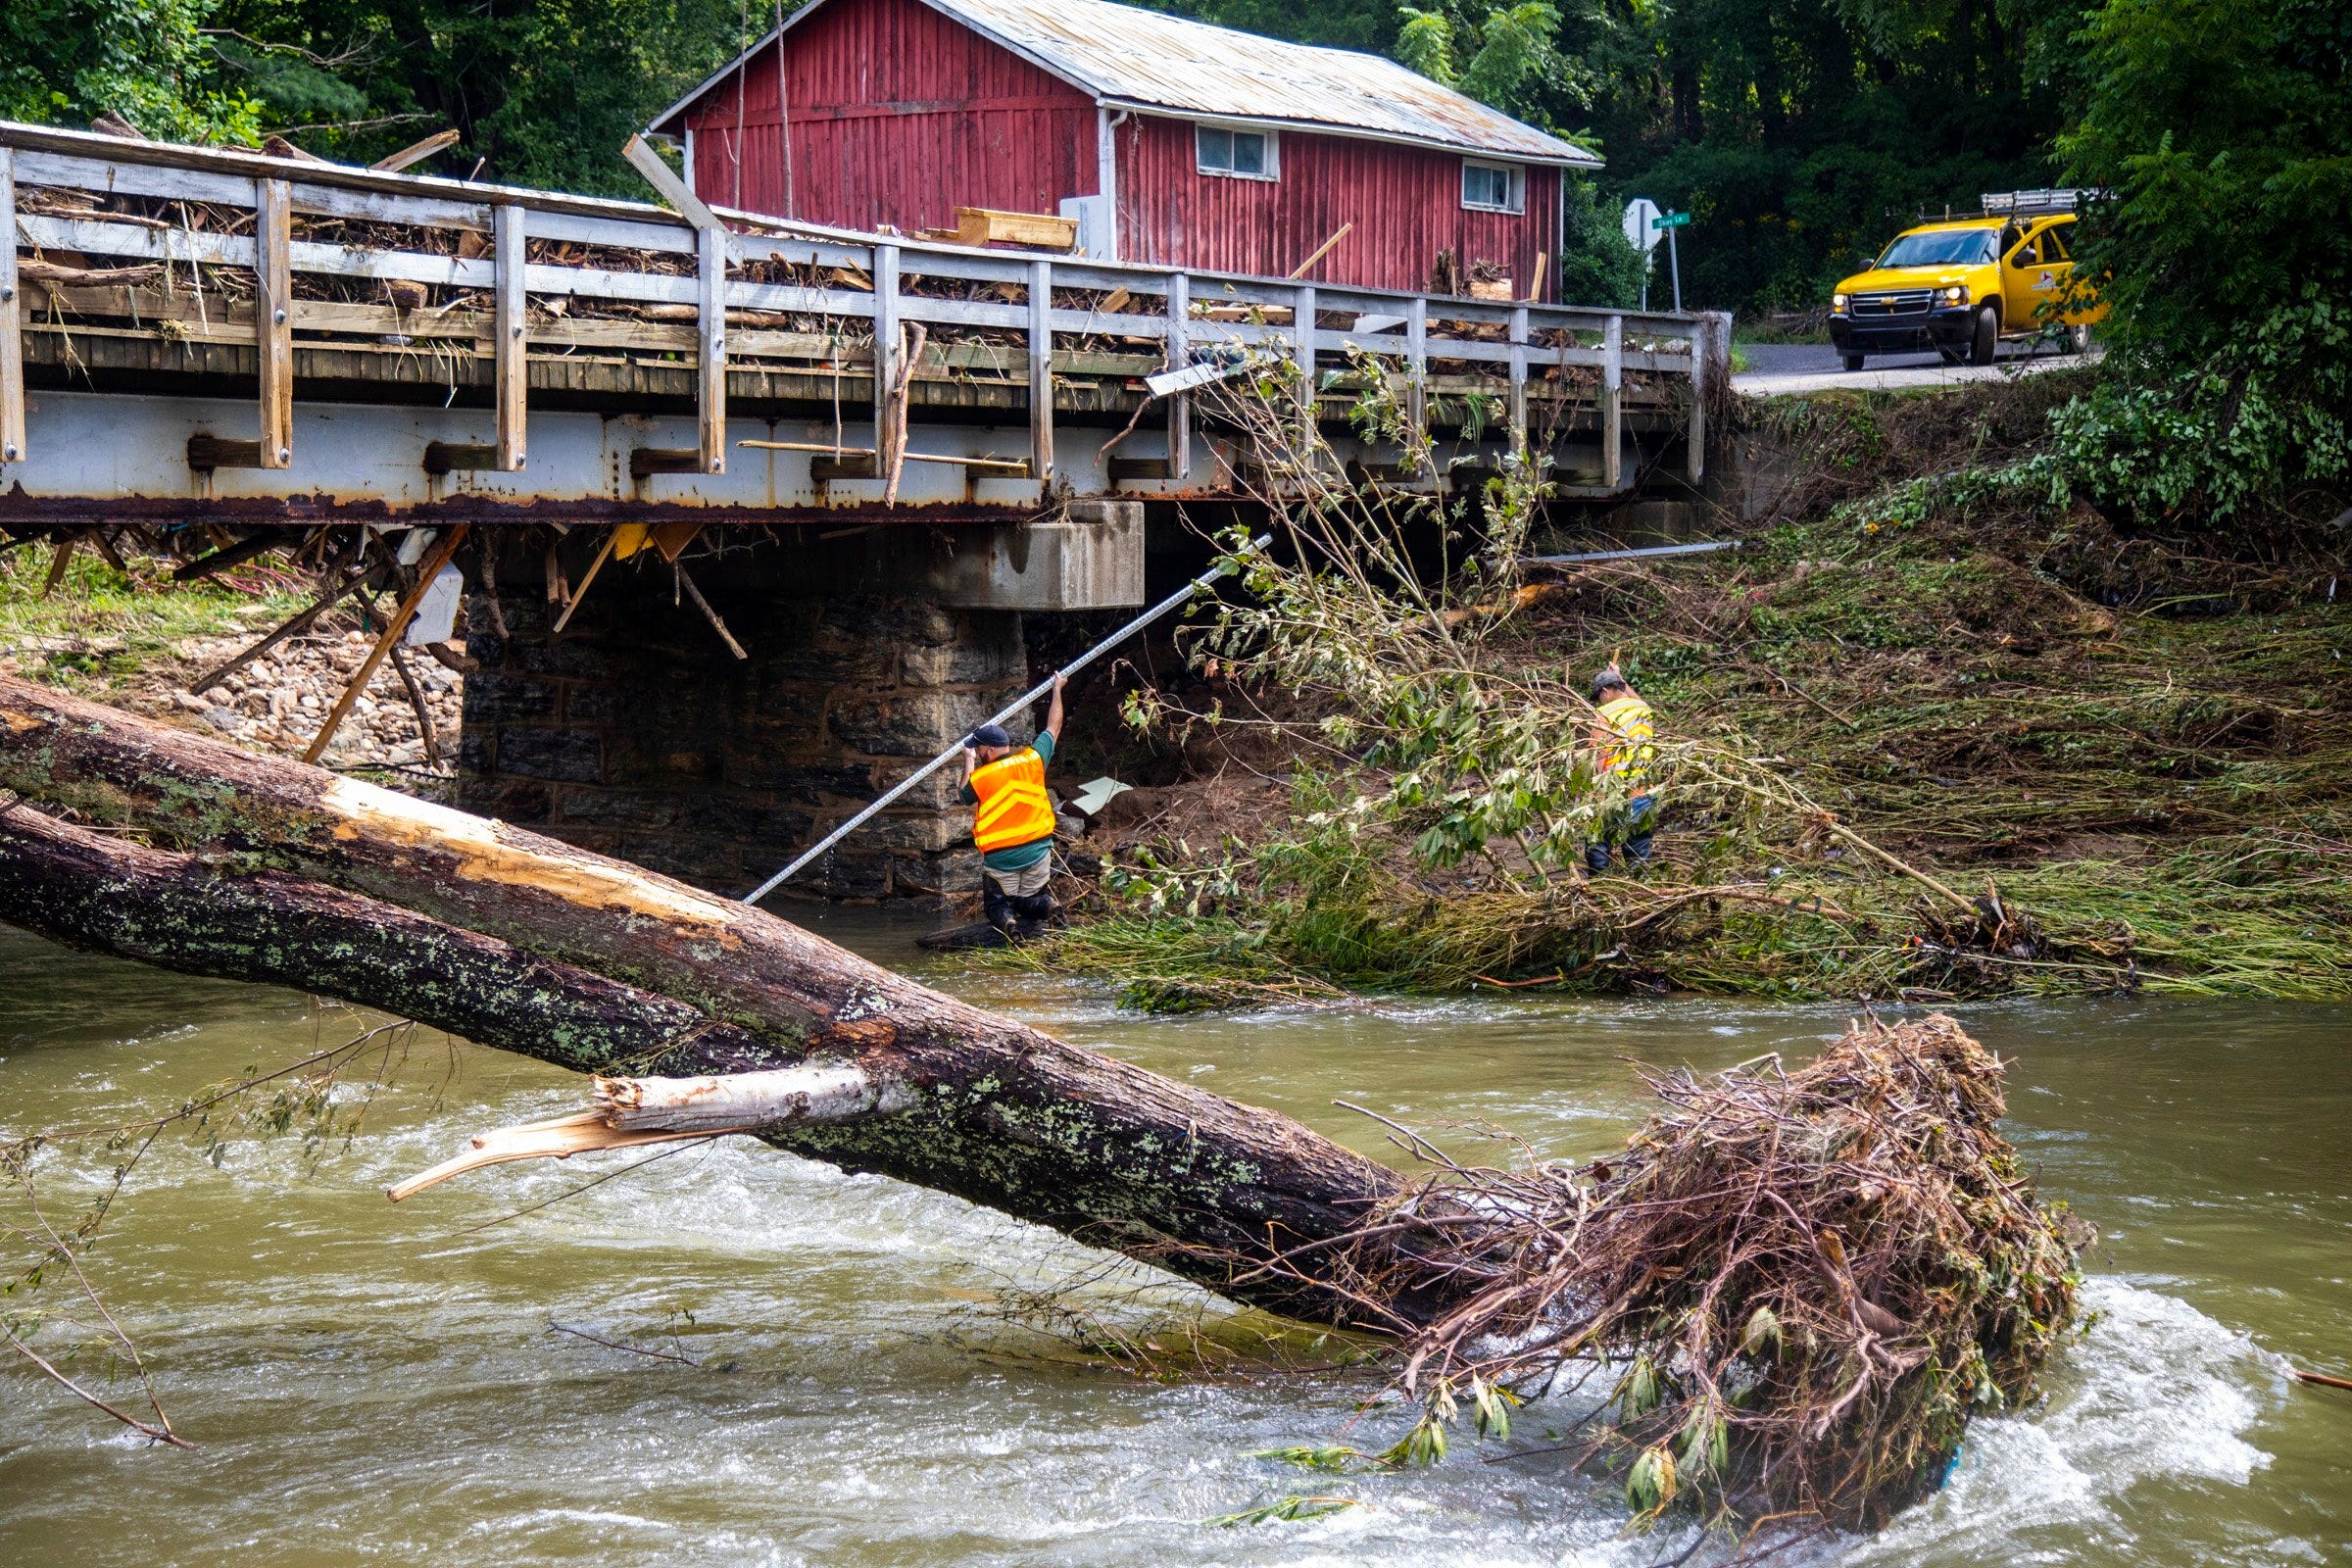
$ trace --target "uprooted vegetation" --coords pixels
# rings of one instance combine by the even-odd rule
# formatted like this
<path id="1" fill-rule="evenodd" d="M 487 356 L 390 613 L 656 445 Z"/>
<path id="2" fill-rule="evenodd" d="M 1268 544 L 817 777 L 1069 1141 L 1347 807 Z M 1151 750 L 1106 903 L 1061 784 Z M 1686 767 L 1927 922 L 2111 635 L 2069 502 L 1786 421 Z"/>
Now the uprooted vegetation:
<path id="1" fill-rule="evenodd" d="M 1455 525 L 1457 558 L 1436 572 L 1405 544 L 1411 502 L 1324 479 L 1269 491 L 1298 563 L 1251 562 L 1254 600 L 1194 635 L 1191 700 L 1147 691 L 1133 717 L 1196 753 L 1215 748 L 1287 782 L 1291 808 L 1229 824 L 1217 844 L 1138 834 L 1113 849 L 1101 901 L 1039 960 L 1117 975 L 1140 1005 L 1182 1006 L 1365 985 L 1446 989 L 1494 980 L 1591 990 L 1669 988 L 1788 996 L 1911 997 L 2131 989 L 2303 998 L 2352 994 L 2352 966 L 2335 936 L 2352 912 L 2352 817 L 2341 781 L 2352 759 L 2352 624 L 2331 600 L 2336 546 L 2291 517 L 2221 537 L 2125 532 L 2090 507 L 2021 479 L 2070 377 L 2052 375 L 1928 399 L 1837 395 L 1761 411 L 1805 464 L 1790 493 L 1737 556 L 1599 564 L 1532 576 L 1513 569 L 1532 490 L 1506 472 L 1488 495 L 1482 541 Z M 1624 806 L 1624 789 L 1592 775 L 1586 682 L 1614 658 L 1660 713 L 1661 861 L 1646 879 L 1584 874 L 1579 851 Z M 1270 474 L 1317 469 L 1310 436 L 1264 411 L 1254 427 Z"/>
<path id="2" fill-rule="evenodd" d="M 1422 1412 L 1412 1431 L 1383 1455 L 1329 1446 L 1277 1453 L 1320 1469 L 1425 1462 L 1443 1455 L 1452 1425 L 1507 1440 L 1512 1406 L 1541 1394 L 1585 1401 L 1585 1411 L 1549 1450 L 1621 1479 L 1638 1522 L 1688 1516 L 1735 1535 L 1746 1555 L 1774 1555 L 1824 1530 L 1874 1529 L 1943 1480 L 1973 1416 L 2031 1406 L 2044 1362 L 2076 1315 L 2076 1255 L 2093 1234 L 2061 1205 L 2045 1205 L 1997 1124 L 2004 1111 L 2001 1062 L 1944 1015 L 1893 1025 L 1858 1024 L 1811 1064 L 1791 1073 L 1774 1056 L 1703 1079 L 1688 1071 L 1644 1075 L 1665 1105 L 1618 1152 L 1580 1166 L 1466 1167 L 1410 1134 L 1398 1141 L 1434 1172 L 1366 1224 L 1367 1238 L 1401 1230 L 1426 1237 L 1417 1261 L 1477 1283 L 1453 1311 L 1402 1337 L 1396 1382 Z M 1393 1246 L 1301 1264 L 1376 1302 L 1399 1290 Z"/>

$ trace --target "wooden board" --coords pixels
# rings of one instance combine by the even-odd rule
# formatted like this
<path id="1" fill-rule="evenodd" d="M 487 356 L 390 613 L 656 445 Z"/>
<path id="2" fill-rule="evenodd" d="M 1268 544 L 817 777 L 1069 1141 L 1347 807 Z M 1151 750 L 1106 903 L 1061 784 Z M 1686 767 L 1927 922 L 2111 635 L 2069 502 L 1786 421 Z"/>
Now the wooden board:
<path id="1" fill-rule="evenodd" d="M 977 248 L 996 242 L 1066 253 L 1076 249 L 1078 226 L 1076 220 L 1052 216 L 968 207 L 956 208 L 956 242 Z"/>
<path id="2" fill-rule="evenodd" d="M 497 468 L 502 471 L 520 471 L 526 465 L 527 388 L 528 384 L 525 277 L 526 260 L 522 209 L 509 204 L 493 210 L 493 250 L 496 272 L 494 322 L 496 392 Z"/>
<path id="3" fill-rule="evenodd" d="M 290 465 L 294 391 L 292 339 L 291 224 L 290 192 L 286 179 L 257 180 L 256 327 L 259 337 L 260 466 L 280 469 Z"/>
<path id="4" fill-rule="evenodd" d="M 25 412 L 22 332 L 15 232 L 15 150 L 0 146 L 0 463 L 22 462 L 26 452 Z"/>
<path id="5" fill-rule="evenodd" d="M 698 230 L 698 302 L 697 407 L 700 472 L 722 473 L 725 467 L 726 373 L 728 333 L 725 320 L 726 272 L 728 254 L 724 229 L 712 227 Z"/>

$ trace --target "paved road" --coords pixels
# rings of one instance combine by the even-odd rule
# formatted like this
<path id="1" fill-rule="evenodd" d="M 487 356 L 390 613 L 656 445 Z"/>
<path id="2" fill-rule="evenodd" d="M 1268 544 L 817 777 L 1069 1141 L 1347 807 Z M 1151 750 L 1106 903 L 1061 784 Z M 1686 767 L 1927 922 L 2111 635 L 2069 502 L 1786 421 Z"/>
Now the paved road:
<path id="1" fill-rule="evenodd" d="M 1838 387 L 1898 388 L 1945 385 L 2017 373 L 2033 373 L 2084 362 L 2074 356 L 2056 353 L 2045 346 L 2034 348 L 2003 343 L 1996 364 L 1989 367 L 1946 367 L 1936 353 L 1871 356 L 1862 371 L 1846 372 L 1836 350 L 1828 345 L 1742 344 L 1739 350 L 1751 368 L 1733 377 L 1734 390 L 1760 397 Z M 2095 345 L 2089 358 L 2097 358 Z"/>

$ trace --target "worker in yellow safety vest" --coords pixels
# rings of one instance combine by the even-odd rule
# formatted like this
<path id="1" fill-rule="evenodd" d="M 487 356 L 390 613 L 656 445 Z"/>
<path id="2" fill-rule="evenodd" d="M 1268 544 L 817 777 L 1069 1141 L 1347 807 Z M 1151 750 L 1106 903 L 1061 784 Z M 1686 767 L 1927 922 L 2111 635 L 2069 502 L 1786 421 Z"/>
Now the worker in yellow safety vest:
<path id="1" fill-rule="evenodd" d="M 1597 772 L 1604 777 L 1616 776 L 1637 790 L 1622 808 L 1609 813 L 1601 825 L 1600 836 L 1586 847 L 1587 867 L 1595 875 L 1610 870 L 1612 848 L 1622 852 L 1628 870 L 1638 874 L 1650 864 L 1656 800 L 1655 791 L 1641 787 L 1655 757 L 1653 711 L 1613 663 L 1596 675 L 1592 692 L 1597 717 L 1589 737 L 1598 758 Z"/>
<path id="2" fill-rule="evenodd" d="M 982 894 L 987 921 L 1007 936 L 1034 937 L 1043 934 L 1048 919 L 1058 909 L 1049 891 L 1054 813 L 1044 783 L 1046 765 L 1054 757 L 1064 716 L 1062 677 L 1055 676 L 1047 722 L 1031 745 L 1015 748 L 1005 729 L 994 724 L 981 725 L 968 736 L 962 758 L 961 801 L 974 807 L 974 842 L 982 854 Z"/>

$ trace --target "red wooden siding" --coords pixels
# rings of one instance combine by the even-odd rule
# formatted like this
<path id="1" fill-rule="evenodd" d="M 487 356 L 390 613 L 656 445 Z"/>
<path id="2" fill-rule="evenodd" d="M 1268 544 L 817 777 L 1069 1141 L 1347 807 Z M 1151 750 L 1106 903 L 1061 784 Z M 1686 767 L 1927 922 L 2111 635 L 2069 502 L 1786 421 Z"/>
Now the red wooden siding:
<path id="1" fill-rule="evenodd" d="M 825 6 L 785 35 L 793 159 L 791 210 L 777 133 L 776 47 L 760 49 L 742 72 L 718 82 L 683 116 L 694 131 L 696 191 L 716 204 L 856 228 L 954 226 L 956 206 L 976 206 L 1053 214 L 1064 197 L 1095 193 L 1097 113 L 1092 98 L 914 0 L 852 0 Z"/>
<path id="2" fill-rule="evenodd" d="M 1331 135 L 1281 132 L 1275 181 L 1199 173 L 1192 122 L 1136 115 L 1114 127 L 1121 260 L 1275 276 L 1286 275 L 1346 222 L 1355 224 L 1348 236 L 1313 270 L 1315 280 L 1404 290 L 1426 289 L 1438 252 L 1450 248 L 1465 269 L 1482 258 L 1499 263 L 1511 273 L 1523 298 L 1535 289 L 1537 258 L 1557 249 L 1559 170 L 1527 165 L 1525 212 L 1517 215 L 1468 210 L 1461 206 L 1461 155 Z M 1548 275 L 1541 280 L 1544 298 L 1553 294 Z"/>

